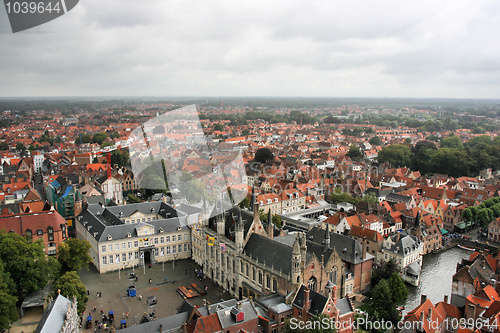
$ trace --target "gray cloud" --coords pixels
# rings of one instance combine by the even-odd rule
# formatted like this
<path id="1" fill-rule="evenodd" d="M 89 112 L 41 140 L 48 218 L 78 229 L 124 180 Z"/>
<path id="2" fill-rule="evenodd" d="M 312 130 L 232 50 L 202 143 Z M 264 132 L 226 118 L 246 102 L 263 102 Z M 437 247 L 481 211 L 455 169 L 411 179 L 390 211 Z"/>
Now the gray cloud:
<path id="1" fill-rule="evenodd" d="M 403 2 L 394 0 L 378 1 L 233 1 L 182 1 L 86 0 L 62 17 L 44 25 L 16 34 L 11 34 L 4 7 L 0 8 L 0 76 L 0 96 L 119 95 L 253 95 L 418 97 L 498 97 L 500 61 L 500 4 L 493 0 L 473 0 Z"/>

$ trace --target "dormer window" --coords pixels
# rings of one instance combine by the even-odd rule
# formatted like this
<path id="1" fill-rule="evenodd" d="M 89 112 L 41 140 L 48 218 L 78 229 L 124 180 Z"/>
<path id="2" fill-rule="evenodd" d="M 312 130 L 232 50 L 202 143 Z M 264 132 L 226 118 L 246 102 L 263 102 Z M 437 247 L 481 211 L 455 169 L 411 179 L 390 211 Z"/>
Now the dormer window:
<path id="1" fill-rule="evenodd" d="M 126 236 L 128 237 L 126 238 L 128 238 L 132 237 L 131 236 L 130 232 L 129 234 L 128 232 Z"/>
<path id="2" fill-rule="evenodd" d="M 94 238 L 96 238 L 98 236 L 98 232 L 94 232 L 93 236 L 94 234 Z"/>
<path id="3" fill-rule="evenodd" d="M 151 212 L 154 212 L 155 210 L 153 206 L 151 209 Z"/>
<path id="4" fill-rule="evenodd" d="M 107 238 L 107 240 L 110 241 L 112 240 L 111 234 L 110 236 L 108 233 Z"/>
<path id="5" fill-rule="evenodd" d="M 163 228 L 160 227 L 159 229 L 159 233 L 163 233 L 163 231 L 164 233 Z"/>
<path id="6" fill-rule="evenodd" d="M 178 226 L 177 229 L 179 232 L 181 230 L 181 226 Z"/>

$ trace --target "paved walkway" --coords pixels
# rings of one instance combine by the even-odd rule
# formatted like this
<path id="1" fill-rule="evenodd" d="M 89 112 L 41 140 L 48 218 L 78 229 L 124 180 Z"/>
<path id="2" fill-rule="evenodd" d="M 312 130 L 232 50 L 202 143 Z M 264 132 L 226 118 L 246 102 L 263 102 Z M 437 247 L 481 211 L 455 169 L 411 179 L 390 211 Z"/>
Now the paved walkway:
<path id="1" fill-rule="evenodd" d="M 177 314 L 184 300 L 177 291 L 178 286 L 188 286 L 193 282 L 202 288 L 206 285 L 208 289 L 208 294 L 204 296 L 190 299 L 189 303 L 203 306 L 205 300 L 211 303 L 215 303 L 220 299 L 229 299 L 233 297 L 225 293 L 219 294 L 219 288 L 210 280 L 200 281 L 195 275 L 194 269 L 199 270 L 199 266 L 190 259 L 176 260 L 174 268 L 171 262 L 153 265 L 152 268 L 136 267 L 134 270 L 138 278 L 136 285 L 137 295 L 143 297 L 128 297 L 126 292 L 128 287 L 128 275 L 133 269 L 124 270 L 119 273 L 115 272 L 99 274 L 94 266 L 90 265 L 88 270 L 84 269 L 79 271 L 80 278 L 90 292 L 84 319 L 91 313 L 93 325 L 91 330 L 87 329 L 83 331 L 94 331 L 96 319 L 102 322 L 101 309 L 105 315 L 110 311 L 114 311 L 116 327 L 128 311 L 127 326 L 138 324 L 141 320 L 145 312 L 149 312 L 149 308 L 146 302 L 148 296 L 156 296 L 157 300 L 156 312 L 159 318 Z M 97 292 L 102 292 L 102 297 L 97 297 Z M 96 305 L 96 312 L 92 310 Z M 148 283 L 151 278 L 151 284 Z"/>

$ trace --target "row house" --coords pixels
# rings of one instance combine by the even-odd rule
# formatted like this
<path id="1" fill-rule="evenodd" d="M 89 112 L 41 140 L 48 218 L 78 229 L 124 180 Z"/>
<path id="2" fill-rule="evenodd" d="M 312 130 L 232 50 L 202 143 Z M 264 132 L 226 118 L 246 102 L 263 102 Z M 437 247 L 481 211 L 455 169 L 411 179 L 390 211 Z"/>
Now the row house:
<path id="1" fill-rule="evenodd" d="M 44 250 L 47 255 L 57 255 L 57 246 L 63 242 L 67 237 L 67 222 L 58 212 L 51 209 L 42 211 L 25 213 L 21 212 L 17 214 L 7 215 L 2 215 L 0 218 L 0 230 L 4 230 L 6 232 L 13 232 L 21 236 L 25 237 L 30 241 L 42 240 L 44 244 Z"/>

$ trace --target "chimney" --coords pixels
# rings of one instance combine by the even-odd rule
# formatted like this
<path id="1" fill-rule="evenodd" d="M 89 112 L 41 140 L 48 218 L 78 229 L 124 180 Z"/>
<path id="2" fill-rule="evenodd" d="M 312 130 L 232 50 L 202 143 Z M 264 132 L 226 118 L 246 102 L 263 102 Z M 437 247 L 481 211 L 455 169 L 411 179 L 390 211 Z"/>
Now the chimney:
<path id="1" fill-rule="evenodd" d="M 428 320 L 432 320 L 432 307 L 430 307 L 428 311 Z"/>
<path id="2" fill-rule="evenodd" d="M 309 287 L 306 286 L 304 292 L 304 300 L 303 309 L 305 309 L 307 313 L 308 312 L 310 308 L 310 292 Z"/>
<path id="3" fill-rule="evenodd" d="M 426 294 L 422 294 L 421 297 L 421 303 L 419 304 L 423 304 L 427 299 L 427 295 Z"/>
<path id="4" fill-rule="evenodd" d="M 444 295 L 444 303 L 448 303 L 448 295 Z"/>
<path id="5" fill-rule="evenodd" d="M 260 220 L 259 209 L 259 204 L 260 203 L 256 202 L 254 204 L 254 210 L 253 215 L 254 221 L 258 219 Z"/>
<path id="6" fill-rule="evenodd" d="M 160 323 L 159 328 L 159 332 L 162 333 L 163 331 L 163 327 Z"/>
<path id="7" fill-rule="evenodd" d="M 421 329 L 423 330 L 425 326 L 424 312 L 423 309 L 420 313 L 420 324 L 422 325 Z"/>

